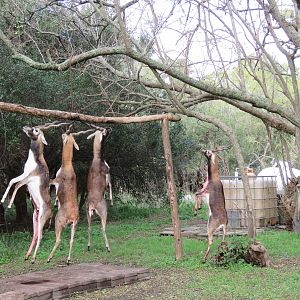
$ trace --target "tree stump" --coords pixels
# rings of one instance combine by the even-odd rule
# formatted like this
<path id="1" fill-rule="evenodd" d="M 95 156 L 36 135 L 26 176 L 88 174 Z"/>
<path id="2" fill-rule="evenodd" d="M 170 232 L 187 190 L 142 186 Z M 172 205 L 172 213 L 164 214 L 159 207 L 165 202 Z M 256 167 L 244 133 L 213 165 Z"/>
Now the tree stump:
<path id="1" fill-rule="evenodd" d="M 256 265 L 263 267 L 270 267 L 272 264 L 269 256 L 266 249 L 263 245 L 258 242 L 255 241 L 250 244 L 249 245 L 244 257 L 246 262 L 251 264 Z"/>

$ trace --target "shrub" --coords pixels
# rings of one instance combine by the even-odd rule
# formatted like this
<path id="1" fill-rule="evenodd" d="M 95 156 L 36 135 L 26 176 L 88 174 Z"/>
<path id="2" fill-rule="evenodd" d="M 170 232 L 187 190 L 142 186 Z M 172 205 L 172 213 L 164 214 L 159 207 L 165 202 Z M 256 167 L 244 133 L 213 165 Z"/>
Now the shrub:
<path id="1" fill-rule="evenodd" d="M 213 256 L 212 261 L 214 265 L 225 267 L 232 264 L 245 262 L 244 258 L 247 250 L 247 245 L 244 239 L 241 239 L 238 238 L 234 239 L 229 242 L 222 241 L 218 247 L 217 246 L 216 252 Z"/>

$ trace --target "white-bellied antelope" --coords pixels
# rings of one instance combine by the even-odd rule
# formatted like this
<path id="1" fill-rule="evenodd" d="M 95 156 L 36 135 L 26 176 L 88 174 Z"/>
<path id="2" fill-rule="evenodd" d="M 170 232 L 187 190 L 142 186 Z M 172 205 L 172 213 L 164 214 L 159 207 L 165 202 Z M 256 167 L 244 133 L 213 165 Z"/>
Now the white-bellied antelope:
<path id="1" fill-rule="evenodd" d="M 102 159 L 101 155 L 102 145 L 103 138 L 111 132 L 111 128 L 103 128 L 97 127 L 96 131 L 92 134 L 87 137 L 88 140 L 94 137 L 93 146 L 93 159 L 88 172 L 87 189 L 88 193 L 86 205 L 87 210 L 88 230 L 88 250 L 90 249 L 91 231 L 91 220 L 94 210 L 101 220 L 102 232 L 103 237 L 107 251 L 110 251 L 110 249 L 106 234 L 107 210 L 107 205 L 104 194 L 107 185 L 109 186 L 110 196 L 110 200 L 112 204 L 112 190 L 110 176 L 110 169 L 106 161 Z"/>
<path id="2" fill-rule="evenodd" d="M 34 208 L 33 217 L 33 237 L 29 248 L 25 256 L 26 261 L 31 253 L 35 244 L 36 244 L 35 250 L 32 259 L 32 263 L 35 261 L 42 237 L 43 228 L 47 220 L 52 217 L 50 194 L 49 193 L 49 171 L 43 153 L 44 145 L 48 145 L 41 129 L 48 129 L 48 128 L 60 126 L 61 124 L 48 123 L 43 126 L 38 126 L 32 127 L 24 126 L 23 130 L 31 140 L 30 148 L 27 160 L 25 164 L 23 174 L 11 180 L 2 198 L 1 202 L 4 202 L 12 185 L 16 183 L 15 188 L 9 203 L 8 208 L 11 208 L 17 192 L 20 187 L 26 184 L 31 197 L 32 203 Z"/>

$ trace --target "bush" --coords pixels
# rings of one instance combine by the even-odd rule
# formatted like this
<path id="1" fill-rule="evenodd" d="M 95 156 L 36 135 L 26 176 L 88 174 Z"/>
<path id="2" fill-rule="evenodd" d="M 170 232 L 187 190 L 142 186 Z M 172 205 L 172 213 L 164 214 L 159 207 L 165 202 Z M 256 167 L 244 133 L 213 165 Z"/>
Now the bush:
<path id="1" fill-rule="evenodd" d="M 217 248 L 216 252 L 213 256 L 212 261 L 214 265 L 225 267 L 232 264 L 240 263 L 244 263 L 246 259 L 244 259 L 247 249 L 247 243 L 245 239 L 239 238 L 235 238 L 237 239 L 233 239 L 228 242 L 222 241 L 218 247 Z"/>

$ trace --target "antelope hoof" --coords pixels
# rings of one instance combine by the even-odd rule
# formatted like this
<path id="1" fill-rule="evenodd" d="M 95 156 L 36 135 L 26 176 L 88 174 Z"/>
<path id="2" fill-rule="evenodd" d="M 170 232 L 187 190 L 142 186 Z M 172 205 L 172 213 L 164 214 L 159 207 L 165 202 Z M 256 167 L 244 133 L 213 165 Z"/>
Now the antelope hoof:
<path id="1" fill-rule="evenodd" d="M 88 244 L 87 250 L 90 251 L 90 246 Z"/>
<path id="2" fill-rule="evenodd" d="M 13 206 L 10 204 L 6 207 L 11 208 Z"/>
<path id="3" fill-rule="evenodd" d="M 1 201 L 1 203 L 4 203 L 5 199 L 6 198 L 2 198 Z"/>
<path id="4" fill-rule="evenodd" d="M 34 264 L 35 263 L 35 259 L 32 259 L 31 262 L 31 264 Z"/>
<path id="5" fill-rule="evenodd" d="M 67 265 L 70 265 L 71 262 L 69 258 L 67 261 Z"/>
<path id="6" fill-rule="evenodd" d="M 52 258 L 48 258 L 47 261 L 47 263 L 49 263 L 51 259 Z"/>
<path id="7" fill-rule="evenodd" d="M 110 252 L 111 251 L 109 247 L 106 247 L 107 252 Z"/>
<path id="8" fill-rule="evenodd" d="M 24 261 L 27 261 L 29 257 L 27 256 L 25 256 Z"/>

